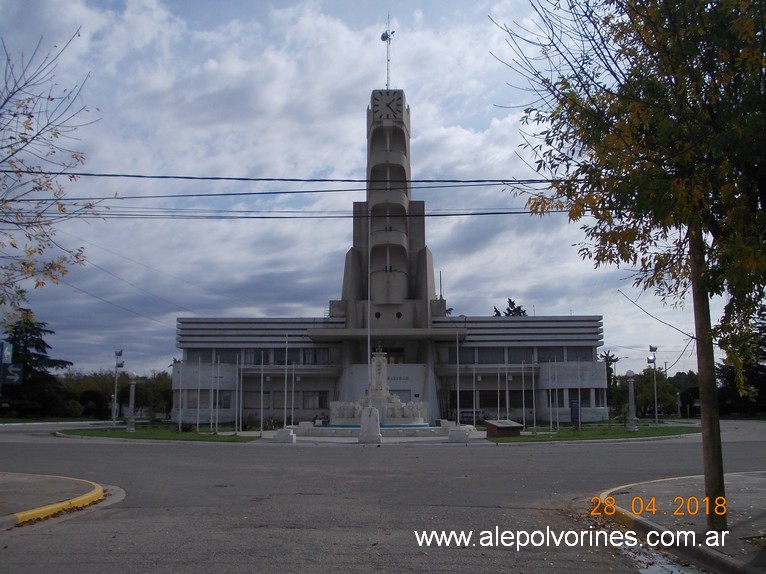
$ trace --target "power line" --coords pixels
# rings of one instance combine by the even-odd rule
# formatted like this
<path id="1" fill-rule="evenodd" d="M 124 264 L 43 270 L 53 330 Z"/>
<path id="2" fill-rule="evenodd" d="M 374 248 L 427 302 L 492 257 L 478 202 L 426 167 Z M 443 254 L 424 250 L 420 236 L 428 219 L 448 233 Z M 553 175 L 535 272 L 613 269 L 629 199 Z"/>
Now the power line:
<path id="1" fill-rule="evenodd" d="M 351 178 L 294 178 L 260 177 L 209 176 L 171 175 L 147 174 L 111 173 L 77 172 L 67 171 L 58 173 L 30 170 L 18 170 L 0 169 L 0 173 L 19 173 L 36 175 L 57 176 L 62 175 L 78 177 L 113 178 L 136 179 L 163 180 L 210 181 L 251 182 L 323 183 L 370 183 L 391 181 L 397 183 L 433 183 L 472 184 L 496 184 L 521 183 L 525 184 L 544 183 L 551 183 L 552 180 L 540 178 L 526 179 L 509 178 L 505 179 L 421 179 L 399 180 L 382 180 Z"/>
<path id="2" fill-rule="evenodd" d="M 150 320 L 166 327 L 172 327 L 171 325 L 156 318 L 141 313 L 119 304 L 89 292 L 60 278 L 58 281 L 84 294 L 99 300 L 105 303 L 140 317 Z M 172 325 L 173 329 L 176 325 Z"/>
<path id="3" fill-rule="evenodd" d="M 213 290 L 179 276 L 169 273 L 166 271 L 150 266 L 143 262 L 102 246 L 63 230 L 59 230 L 59 233 L 62 233 L 113 255 L 141 266 L 153 272 L 164 275 L 178 281 L 182 282 L 206 292 L 214 295 L 223 297 L 236 302 L 244 303 L 248 305 L 252 304 L 252 301 L 247 301 L 243 299 L 233 297 L 221 291 Z"/>
<path id="4" fill-rule="evenodd" d="M 162 199 L 204 197 L 231 197 L 271 195 L 296 195 L 365 192 L 368 186 L 380 183 L 393 184 L 393 189 L 432 190 L 430 189 L 457 189 L 471 187 L 512 187 L 542 185 L 551 185 L 552 179 L 432 179 L 386 180 L 343 178 L 299 178 L 204 176 L 164 175 L 76 172 L 51 173 L 53 172 L 17 171 L 2 169 L 0 173 L 23 173 L 34 175 L 82 177 L 117 179 L 134 179 L 160 181 L 168 180 L 183 181 L 256 183 L 293 183 L 326 184 L 334 183 L 363 184 L 363 187 L 315 189 L 262 190 L 258 191 L 153 194 L 122 196 L 82 197 L 63 197 L 57 201 L 93 201 L 139 199 Z M 18 202 L 39 202 L 47 199 L 19 198 Z"/>

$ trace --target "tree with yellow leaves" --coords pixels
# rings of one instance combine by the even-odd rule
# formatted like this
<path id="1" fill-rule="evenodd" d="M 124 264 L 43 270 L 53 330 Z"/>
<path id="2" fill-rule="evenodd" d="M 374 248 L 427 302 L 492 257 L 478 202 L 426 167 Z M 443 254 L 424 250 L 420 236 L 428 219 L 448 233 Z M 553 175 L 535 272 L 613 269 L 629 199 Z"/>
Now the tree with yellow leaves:
<path id="1" fill-rule="evenodd" d="M 733 364 L 740 364 L 752 351 L 751 319 L 764 302 L 766 279 L 766 102 L 766 8 L 763 0 L 531 0 L 535 10 L 534 25 L 505 27 L 514 55 L 508 63 L 536 96 L 526 109 L 522 122 L 533 129 L 525 140 L 539 171 L 553 181 L 549 191 L 529 190 L 528 207 L 537 215 L 565 209 L 571 221 L 579 222 L 585 235 L 579 253 L 597 266 L 611 264 L 630 268 L 637 286 L 654 291 L 665 300 L 681 303 L 690 291 L 694 313 L 702 417 L 706 494 L 711 500 L 724 495 L 723 472 L 714 365 L 713 344 L 717 341 Z M 714 330 L 711 325 L 709 299 L 717 294 L 726 298 L 725 310 Z M 710 529 L 725 530 L 726 516 L 710 515 L 708 521 Z"/>
<path id="2" fill-rule="evenodd" d="M 4 83 L 0 87 L 0 305 L 5 311 L 18 309 L 25 297 L 24 283 L 31 281 L 37 287 L 56 281 L 66 273 L 69 266 L 83 262 L 83 249 L 66 249 L 55 242 L 56 224 L 93 211 L 93 203 L 67 200 L 62 180 L 75 181 L 75 176 L 66 174 L 84 162 L 83 154 L 69 147 L 74 140 L 73 132 L 87 123 L 82 118 L 88 111 L 79 98 L 85 81 L 77 83 L 69 89 L 62 89 L 55 81 L 57 63 L 76 33 L 64 47 L 43 55 L 40 42 L 28 59 L 22 56 L 15 61 L 3 40 L 2 46 L 5 63 Z"/>

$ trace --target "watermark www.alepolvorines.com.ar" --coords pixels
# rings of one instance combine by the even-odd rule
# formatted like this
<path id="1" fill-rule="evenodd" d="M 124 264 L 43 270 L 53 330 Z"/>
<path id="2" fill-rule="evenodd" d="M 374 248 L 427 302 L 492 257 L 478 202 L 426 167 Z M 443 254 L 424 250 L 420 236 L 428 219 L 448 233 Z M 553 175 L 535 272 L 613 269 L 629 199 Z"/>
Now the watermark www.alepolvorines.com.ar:
<path id="1" fill-rule="evenodd" d="M 649 531 L 643 539 L 635 531 L 607 530 L 590 528 L 586 530 L 555 530 L 550 528 L 531 530 L 504 530 L 497 526 L 493 529 L 480 531 L 468 530 L 447 530 L 413 531 L 419 547 L 505 547 L 520 551 L 528 548 L 543 547 L 643 547 L 706 546 L 712 548 L 724 546 L 726 536 L 730 531 L 708 531 L 704 534 L 689 530 L 669 531 Z"/>

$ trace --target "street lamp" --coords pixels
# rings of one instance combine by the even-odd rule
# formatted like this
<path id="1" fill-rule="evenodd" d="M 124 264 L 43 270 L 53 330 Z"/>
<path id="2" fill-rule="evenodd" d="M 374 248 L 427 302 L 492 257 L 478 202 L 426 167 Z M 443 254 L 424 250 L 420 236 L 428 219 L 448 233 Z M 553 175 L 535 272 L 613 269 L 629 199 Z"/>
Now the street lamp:
<path id="1" fill-rule="evenodd" d="M 649 347 L 649 352 L 653 354 L 647 358 L 647 363 L 653 365 L 654 401 L 655 426 L 658 426 L 658 402 L 657 391 L 656 368 L 656 352 L 659 347 L 651 345 Z"/>
<path id="2" fill-rule="evenodd" d="M 124 361 L 119 360 L 121 359 L 123 353 L 122 349 L 119 350 L 115 351 L 115 366 L 114 387 L 114 391 L 112 405 L 112 410 L 113 426 L 117 427 L 116 426 L 117 408 L 117 400 L 118 402 L 117 394 L 118 374 L 118 370 L 124 366 Z"/>

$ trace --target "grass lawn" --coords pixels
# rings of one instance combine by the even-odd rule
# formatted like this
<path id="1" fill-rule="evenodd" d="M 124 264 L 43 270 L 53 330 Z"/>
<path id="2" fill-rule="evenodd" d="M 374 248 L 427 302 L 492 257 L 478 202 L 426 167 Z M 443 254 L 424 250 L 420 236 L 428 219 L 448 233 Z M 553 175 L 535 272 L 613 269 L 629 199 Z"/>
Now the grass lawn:
<path id="1" fill-rule="evenodd" d="M 93 437 L 131 439 L 189 441 L 226 442 L 250 442 L 257 439 L 257 437 L 228 434 L 223 434 L 188 432 L 179 432 L 176 424 L 166 424 L 151 426 L 137 424 L 135 432 L 130 433 L 126 431 L 124 427 L 116 428 L 105 428 L 75 429 L 62 431 L 62 434 Z"/>
<path id="2" fill-rule="evenodd" d="M 533 435 L 529 431 L 519 437 L 499 438 L 486 439 L 497 443 L 516 442 L 536 442 L 582 440 L 592 440 L 638 438 L 660 437 L 696 433 L 702 432 L 698 426 L 671 426 L 664 423 L 657 427 L 653 425 L 639 425 L 639 432 L 628 432 L 623 425 L 587 424 L 582 426 L 580 430 L 575 429 L 570 426 L 561 426 L 559 431 L 551 433 L 548 426 L 537 428 L 537 434 Z"/>

